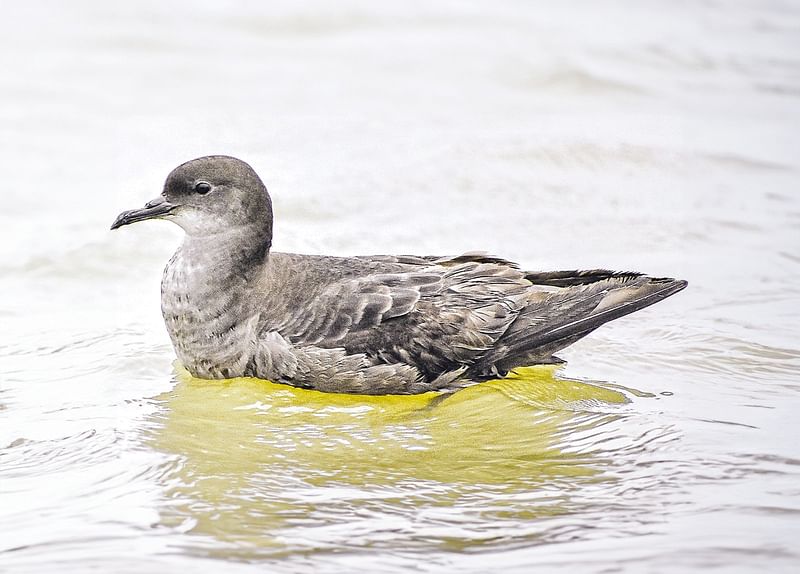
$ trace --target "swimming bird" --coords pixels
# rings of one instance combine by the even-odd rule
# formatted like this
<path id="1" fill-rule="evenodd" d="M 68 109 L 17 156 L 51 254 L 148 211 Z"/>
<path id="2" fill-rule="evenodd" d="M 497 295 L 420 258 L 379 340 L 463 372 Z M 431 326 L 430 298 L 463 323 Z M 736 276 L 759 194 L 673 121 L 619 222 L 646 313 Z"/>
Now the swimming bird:
<path id="1" fill-rule="evenodd" d="M 553 354 L 609 321 L 651 305 L 687 287 L 686 281 L 604 270 L 527 272 L 511 261 L 479 253 L 450 256 L 373 256 L 339 257 L 272 252 L 273 216 L 270 194 L 253 168 L 237 158 L 217 155 L 198 158 L 178 166 L 168 175 L 161 195 L 141 208 L 120 213 L 110 229 L 149 219 L 168 219 L 183 228 L 186 238 L 165 267 L 161 285 L 161 311 L 178 359 L 194 377 L 210 379 L 250 376 L 299 387 L 329 392 L 364 394 L 410 394 L 458 388 L 469 382 L 501 377 L 516 367 L 558 361 Z"/>

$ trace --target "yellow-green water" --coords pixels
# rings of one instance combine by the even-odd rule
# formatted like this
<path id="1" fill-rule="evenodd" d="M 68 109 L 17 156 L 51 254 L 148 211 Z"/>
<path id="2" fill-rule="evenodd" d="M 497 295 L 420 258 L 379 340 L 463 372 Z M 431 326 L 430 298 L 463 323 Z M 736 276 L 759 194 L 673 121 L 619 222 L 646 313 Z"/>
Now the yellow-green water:
<path id="1" fill-rule="evenodd" d="M 145 443 L 150 447 L 179 458 L 174 470 L 164 476 L 167 497 L 173 502 L 163 511 L 162 519 L 171 525 L 190 521 L 189 532 L 232 545 L 242 557 L 278 554 L 305 548 L 392 547 L 404 538 L 412 545 L 428 545 L 456 550 L 498 543 L 509 523 L 544 519 L 570 512 L 553 489 L 558 484 L 589 484 L 610 480 L 603 456 L 574 445 L 624 416 L 619 407 L 629 401 L 620 391 L 557 376 L 555 366 L 522 368 L 505 379 L 470 386 L 451 395 L 384 396 L 380 397 L 324 394 L 253 379 L 197 380 L 181 369 L 174 389 L 156 398 L 161 407 Z M 431 525 L 415 530 L 415 515 L 456 519 L 464 535 L 430 536 Z M 387 537 L 385 529 L 352 539 L 348 530 L 383 515 L 394 516 L 405 525 Z M 315 529 L 327 534 L 316 538 Z M 342 530 L 331 539 L 330 531 Z"/>

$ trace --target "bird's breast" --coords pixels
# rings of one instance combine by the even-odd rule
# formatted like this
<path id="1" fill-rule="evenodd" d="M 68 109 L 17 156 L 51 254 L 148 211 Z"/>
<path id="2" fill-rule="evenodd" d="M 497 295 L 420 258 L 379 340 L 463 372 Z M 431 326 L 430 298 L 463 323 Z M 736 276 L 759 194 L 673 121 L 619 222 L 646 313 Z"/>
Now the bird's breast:
<path id="1" fill-rule="evenodd" d="M 215 270 L 182 257 L 177 252 L 165 268 L 162 280 L 161 299 L 162 313 L 166 327 L 179 360 L 193 375 L 203 378 L 225 378 L 243 375 L 255 340 L 255 326 L 257 318 L 248 313 L 243 303 L 247 298 L 241 287 L 215 275 Z"/>

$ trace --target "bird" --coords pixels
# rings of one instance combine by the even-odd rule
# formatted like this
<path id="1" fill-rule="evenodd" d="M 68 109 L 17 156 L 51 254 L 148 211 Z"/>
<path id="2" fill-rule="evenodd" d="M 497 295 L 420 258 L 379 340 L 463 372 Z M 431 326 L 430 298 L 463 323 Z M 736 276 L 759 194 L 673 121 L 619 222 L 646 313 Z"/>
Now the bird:
<path id="1" fill-rule="evenodd" d="M 161 195 L 141 208 L 120 212 L 111 229 L 150 219 L 169 220 L 184 229 L 184 239 L 164 269 L 161 285 L 161 311 L 179 362 L 195 377 L 205 379 L 253 377 L 316 391 L 369 395 L 412 394 L 457 389 L 476 382 L 499 378 L 518 367 L 562 362 L 554 354 L 606 323 L 665 299 L 688 286 L 684 280 L 602 269 L 561 271 L 526 271 L 513 262 L 477 251 L 455 256 L 376 255 L 344 257 L 273 252 L 273 214 L 271 197 L 257 172 L 245 162 L 231 156 L 213 155 L 194 159 L 176 167 L 167 177 Z"/>

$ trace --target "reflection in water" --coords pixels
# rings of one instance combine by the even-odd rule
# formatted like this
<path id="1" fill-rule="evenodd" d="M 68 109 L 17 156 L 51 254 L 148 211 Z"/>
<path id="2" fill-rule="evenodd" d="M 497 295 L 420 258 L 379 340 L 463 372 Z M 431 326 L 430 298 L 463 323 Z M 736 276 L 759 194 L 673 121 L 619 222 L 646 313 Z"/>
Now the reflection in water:
<path id="1" fill-rule="evenodd" d="M 232 543 L 246 555 L 315 548 L 395 545 L 401 538 L 406 549 L 422 544 L 454 549 L 541 534 L 541 525 L 527 533 L 520 524 L 569 512 L 570 491 L 603 480 L 603 462 L 591 454 L 603 426 L 622 417 L 619 406 L 629 401 L 622 392 L 555 376 L 555 367 L 524 368 L 505 379 L 472 386 L 445 398 L 435 394 L 375 397 L 325 394 L 252 379 L 198 380 L 181 370 L 177 387 L 162 396 L 164 405 L 150 440 L 155 448 L 180 457 L 181 462 L 167 479 L 168 498 L 176 502 L 163 510 L 163 522 L 189 525 L 193 534 L 211 536 L 218 543 Z"/>

